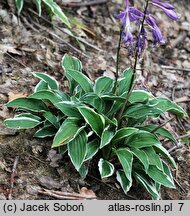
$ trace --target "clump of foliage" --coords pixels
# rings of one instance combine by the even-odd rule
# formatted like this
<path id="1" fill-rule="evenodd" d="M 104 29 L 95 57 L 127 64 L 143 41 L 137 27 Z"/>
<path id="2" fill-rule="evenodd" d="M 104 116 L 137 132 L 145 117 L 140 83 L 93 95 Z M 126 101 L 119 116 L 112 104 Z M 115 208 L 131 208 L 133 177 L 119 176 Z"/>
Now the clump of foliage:
<path id="1" fill-rule="evenodd" d="M 175 188 L 173 178 L 168 163 L 175 168 L 176 165 L 174 160 L 160 142 L 159 137 L 165 137 L 176 144 L 176 141 L 170 132 L 163 128 L 157 125 L 148 123 L 147 119 L 158 118 L 162 113 L 169 112 L 181 116 L 186 116 L 184 110 L 175 103 L 165 98 L 154 97 L 151 93 L 141 89 L 134 89 L 131 94 L 125 107 L 122 116 L 119 118 L 123 104 L 127 97 L 132 77 L 132 69 L 127 69 L 123 72 L 123 76 L 118 80 L 118 87 L 114 93 L 114 80 L 108 77 L 103 76 L 96 79 L 94 83 L 86 76 L 82 72 L 82 64 L 77 58 L 65 55 L 62 60 L 62 65 L 69 83 L 69 92 L 64 92 L 60 91 L 58 83 L 54 78 L 44 73 L 34 73 L 32 74 L 40 80 L 35 88 L 34 93 L 25 98 L 19 98 L 7 103 L 6 107 L 16 107 L 18 113 L 12 118 L 5 120 L 4 124 L 11 128 L 26 129 L 38 127 L 38 131 L 33 136 L 38 138 L 53 137 L 53 141 L 52 148 L 60 147 L 63 154 L 67 152 L 75 168 L 83 176 L 87 175 L 89 163 L 96 154 L 99 153 L 99 161 L 98 165 L 101 177 L 104 178 L 114 175 L 126 194 L 128 192 L 133 183 L 134 179 L 140 183 L 151 195 L 155 200 L 160 198 L 159 192 L 161 184 L 167 187 Z"/>
<path id="2" fill-rule="evenodd" d="M 135 180 L 137 182 L 146 189 L 153 199 L 160 199 L 160 189 L 162 185 L 171 188 L 175 188 L 174 180 L 169 166 L 176 167 L 175 161 L 161 143 L 160 137 L 164 137 L 175 144 L 178 144 L 172 134 L 161 125 L 151 124 L 151 120 L 157 118 L 167 112 L 182 117 L 187 115 L 185 111 L 175 103 L 165 98 L 155 97 L 149 92 L 143 89 L 136 88 L 135 82 L 136 78 L 136 67 L 138 59 L 144 49 L 147 38 L 147 31 L 144 27 L 145 21 L 151 30 L 154 41 L 154 44 L 162 44 L 164 40 L 156 22 L 148 10 L 149 3 L 162 9 L 168 16 L 174 20 L 178 18 L 172 5 L 155 0 L 150 1 L 146 0 L 145 10 L 142 12 L 135 8 L 130 6 L 128 0 L 126 0 L 126 9 L 116 17 L 122 19 L 119 43 L 118 47 L 115 79 L 103 76 L 97 78 L 94 82 L 82 73 L 82 64 L 79 59 L 65 54 L 61 63 L 69 83 L 69 92 L 64 92 L 60 90 L 58 82 L 52 77 L 47 74 L 37 72 L 32 74 L 40 80 L 32 94 L 25 98 L 19 98 L 7 103 L 6 107 L 16 107 L 17 114 L 12 118 L 4 120 L 4 123 L 7 127 L 20 129 L 39 128 L 33 136 L 39 138 L 53 137 L 52 148 L 59 148 L 62 154 L 68 154 L 74 166 L 81 176 L 85 177 L 88 172 L 88 168 L 93 157 L 96 155 L 99 161 L 98 168 L 102 179 L 114 175 L 125 193 L 129 191 Z M 129 54 L 134 54 L 135 60 L 134 67 L 123 70 L 122 77 L 118 77 L 120 49 L 122 40 L 129 49 Z M 130 23 L 136 21 L 139 31 L 134 44 L 134 38 L 131 32 Z M 135 52 L 131 52 L 133 48 Z"/>

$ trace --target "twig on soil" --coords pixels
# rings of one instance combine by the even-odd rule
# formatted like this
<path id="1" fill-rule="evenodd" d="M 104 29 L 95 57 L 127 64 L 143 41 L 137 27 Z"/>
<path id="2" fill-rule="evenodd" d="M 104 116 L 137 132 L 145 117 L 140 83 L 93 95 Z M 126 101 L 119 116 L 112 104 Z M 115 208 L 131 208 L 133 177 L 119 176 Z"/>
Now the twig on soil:
<path id="1" fill-rule="evenodd" d="M 88 56 L 82 52 L 80 52 L 82 51 L 73 46 L 69 43 L 64 40 L 56 34 L 50 31 L 50 30 L 34 21 L 33 19 L 32 21 L 34 24 L 35 25 L 40 29 L 41 29 L 47 32 L 47 33 L 61 41 L 61 42 L 65 44 L 69 47 L 74 51 L 86 57 L 87 58 L 89 58 L 89 56 Z"/>
<path id="2" fill-rule="evenodd" d="M 176 150 L 184 147 L 186 145 L 181 144 L 177 144 L 179 145 L 173 147 L 169 149 L 168 148 L 168 152 L 173 154 Z M 190 136 L 189 132 L 188 134 L 181 136 L 177 137 L 176 140 L 182 139 L 188 137 L 190 137 Z M 190 151 L 187 147 L 185 150 L 190 153 Z"/>
<path id="3" fill-rule="evenodd" d="M 186 131 L 186 130 L 183 124 L 182 123 L 181 119 L 177 116 L 176 117 L 177 121 L 179 124 L 180 128 L 184 131 Z M 174 86 L 172 93 L 172 100 L 175 101 L 175 93 L 176 89 Z"/>
<path id="4" fill-rule="evenodd" d="M 165 122 L 157 127 L 150 132 L 153 133 L 155 132 L 159 129 L 163 127 L 168 123 L 174 119 L 176 117 L 173 117 L 169 119 Z"/>
<path id="5" fill-rule="evenodd" d="M 174 177 L 175 184 L 176 183 L 182 191 L 186 194 L 187 192 L 180 184 Z"/>
<path id="6" fill-rule="evenodd" d="M 185 138 L 190 137 L 190 132 L 184 135 L 180 136 L 179 136 L 175 139 L 179 140 L 177 139 L 181 139 Z"/>
<path id="7" fill-rule="evenodd" d="M 15 61 L 21 65 L 25 68 L 28 67 L 26 65 L 19 61 L 7 52 L 5 54 L 7 55 Z"/>
<path id="8" fill-rule="evenodd" d="M 161 65 L 161 67 L 162 69 L 173 70 L 186 72 L 190 72 L 190 68 L 182 68 L 169 66 Z"/>
<path id="9" fill-rule="evenodd" d="M 12 199 L 12 196 L 14 184 L 14 176 L 15 178 L 17 163 L 18 165 L 19 156 L 16 156 L 13 166 L 12 173 L 11 172 L 10 186 L 8 195 L 7 199 L 10 200 Z"/>
<path id="10" fill-rule="evenodd" d="M 45 189 L 44 188 L 39 190 L 38 189 L 38 193 L 46 195 L 59 199 L 75 200 L 96 200 L 97 198 L 96 196 L 88 195 L 83 195 L 78 193 L 72 192 L 73 193 L 69 192 L 58 191 Z"/>
<path id="11" fill-rule="evenodd" d="M 174 152 L 174 151 L 183 147 L 184 146 L 180 144 L 180 145 L 175 146 L 169 149 L 168 150 L 169 153 Z"/>
<path id="12" fill-rule="evenodd" d="M 104 51 L 102 50 L 96 46 L 91 44 L 82 38 L 78 37 L 74 35 L 72 35 L 67 31 L 63 28 L 61 28 L 56 25 L 54 25 L 55 28 L 68 35 L 75 38 L 77 40 L 94 49 L 100 51 Z M 34 11 L 30 8 L 28 8 L 29 11 L 40 18 L 47 23 L 52 25 L 52 24 L 49 20 L 42 16 L 38 16 L 40 15 Z"/>
<path id="13" fill-rule="evenodd" d="M 91 6 L 92 6 L 104 4 L 108 3 L 108 0 L 92 0 L 88 2 L 81 2 L 83 3 L 78 2 L 80 3 L 74 2 L 76 3 L 72 2 L 74 3 L 66 3 L 62 2 L 62 5 L 66 7 L 83 7 L 88 6 L 86 7 Z"/>
<path id="14" fill-rule="evenodd" d="M 179 35 L 173 42 L 172 40 L 171 47 L 172 48 L 178 47 L 177 46 L 177 45 L 184 41 L 188 34 L 188 31 L 184 31 L 181 35 L 180 33 Z"/>
<path id="15" fill-rule="evenodd" d="M 174 100 L 174 102 L 179 103 L 190 102 L 190 97 L 186 96 L 180 98 L 178 98 Z"/>
<path id="16" fill-rule="evenodd" d="M 40 162 L 41 163 L 45 164 L 47 163 L 34 156 L 29 154 L 26 154 L 27 156 Z"/>
<path id="17" fill-rule="evenodd" d="M 175 92 L 176 90 L 175 85 L 172 90 L 172 94 L 171 97 L 174 102 L 175 100 Z"/>
<path id="18" fill-rule="evenodd" d="M 186 132 L 186 130 L 180 118 L 177 116 L 176 118 L 178 123 L 179 123 L 180 128 L 184 131 Z"/>
<path id="19" fill-rule="evenodd" d="M 33 25 L 29 23 L 27 19 L 23 16 L 21 18 L 26 25 L 34 31 L 38 33 L 39 33 L 41 32 L 37 29 L 33 27 Z"/>

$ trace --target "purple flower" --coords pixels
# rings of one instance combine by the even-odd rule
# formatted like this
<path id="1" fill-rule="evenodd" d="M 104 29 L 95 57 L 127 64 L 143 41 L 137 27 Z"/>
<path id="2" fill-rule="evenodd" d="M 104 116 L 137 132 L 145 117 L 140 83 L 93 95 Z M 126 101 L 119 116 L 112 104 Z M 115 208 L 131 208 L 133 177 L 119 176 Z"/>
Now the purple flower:
<path id="1" fill-rule="evenodd" d="M 124 43 L 127 45 L 128 45 L 133 43 L 133 37 L 131 32 L 131 28 L 129 14 L 130 7 L 129 6 L 129 0 L 126 0 L 126 7 L 125 11 L 122 11 L 118 16 L 117 14 L 116 18 L 121 19 L 121 25 L 123 29 L 122 35 Z"/>
<path id="2" fill-rule="evenodd" d="M 142 19 L 144 15 L 143 13 L 134 7 L 130 7 L 129 10 L 129 17 L 131 22 L 138 21 Z"/>
<path id="3" fill-rule="evenodd" d="M 134 42 L 133 37 L 133 36 L 130 30 L 130 26 L 128 26 L 130 25 L 126 26 L 126 29 L 124 34 L 123 35 L 123 40 L 126 45 L 131 44 Z"/>
<path id="4" fill-rule="evenodd" d="M 159 28 L 155 19 L 149 14 L 147 18 L 146 16 L 146 22 L 151 29 L 152 31 L 152 35 L 154 39 L 154 45 L 159 44 L 157 43 L 162 44 L 166 43 L 165 42 L 164 38 Z"/>
<path id="5" fill-rule="evenodd" d="M 131 6 L 130 7 L 129 0 L 126 0 L 126 6 L 125 10 L 120 12 L 116 17 L 116 18 L 121 20 L 122 33 L 122 37 L 124 44 L 128 47 L 129 53 L 130 54 L 134 53 L 133 52 L 133 48 L 135 48 L 139 55 L 142 53 L 145 47 L 147 39 L 147 26 L 143 24 L 142 23 L 143 20 L 147 23 L 148 27 L 151 29 L 152 35 L 154 41 L 154 45 L 160 44 L 164 44 L 165 42 L 164 38 L 161 32 L 155 19 L 154 18 L 151 14 L 148 8 L 146 8 L 146 12 L 142 12 L 136 8 Z M 178 18 L 177 14 L 176 14 L 174 6 L 168 3 L 159 1 L 160 0 L 152 0 L 151 3 L 155 6 L 161 8 L 167 16 L 174 20 L 177 20 Z M 138 29 L 141 31 L 137 33 L 137 38 L 135 43 L 133 35 L 131 29 L 131 23 L 132 23 L 135 22 Z M 146 13 L 145 16 L 145 20 L 142 18 L 144 18 L 144 13 Z M 136 44 L 136 46 L 133 45 Z"/>
<path id="6" fill-rule="evenodd" d="M 175 11 L 173 10 L 175 10 L 174 6 L 168 3 L 157 1 L 159 0 L 152 0 L 152 4 L 157 7 L 161 8 L 167 16 L 174 20 L 178 20 L 179 18 Z"/>
<path id="7" fill-rule="evenodd" d="M 133 36 L 131 32 L 131 22 L 138 21 L 143 17 L 143 13 L 137 9 L 133 7 L 130 7 L 129 2 L 129 0 L 126 0 L 126 7 L 124 11 L 120 12 L 121 13 L 117 15 L 116 18 L 121 19 L 121 25 L 123 29 L 123 35 L 122 35 L 125 45 L 132 45 L 134 41 Z"/>

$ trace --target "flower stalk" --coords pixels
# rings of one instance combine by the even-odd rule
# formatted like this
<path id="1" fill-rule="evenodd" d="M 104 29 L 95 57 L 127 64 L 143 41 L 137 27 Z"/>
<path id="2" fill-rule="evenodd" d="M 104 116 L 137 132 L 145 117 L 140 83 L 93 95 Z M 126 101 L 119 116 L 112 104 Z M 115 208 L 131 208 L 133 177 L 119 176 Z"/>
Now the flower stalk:
<path id="1" fill-rule="evenodd" d="M 119 113 L 118 117 L 119 123 L 119 127 L 121 124 L 122 120 L 122 116 L 129 99 L 130 96 L 136 84 L 136 82 L 134 82 L 135 77 L 136 73 L 136 69 L 138 60 L 139 53 L 138 48 L 138 38 L 137 40 L 135 50 L 135 60 L 133 68 L 133 72 L 131 81 L 128 93 L 125 101 L 122 107 L 122 108 Z M 145 20 L 148 7 L 149 3 L 149 0 L 146 0 L 146 6 L 145 4 L 144 14 L 141 24 L 138 37 L 141 37 L 142 32 L 144 28 L 144 24 Z"/>
<path id="2" fill-rule="evenodd" d="M 119 39 L 117 51 L 116 62 L 116 67 L 115 80 L 114 85 L 113 92 L 116 93 L 118 80 L 119 76 L 119 65 L 120 53 L 122 38 L 122 28 L 121 26 Z"/>

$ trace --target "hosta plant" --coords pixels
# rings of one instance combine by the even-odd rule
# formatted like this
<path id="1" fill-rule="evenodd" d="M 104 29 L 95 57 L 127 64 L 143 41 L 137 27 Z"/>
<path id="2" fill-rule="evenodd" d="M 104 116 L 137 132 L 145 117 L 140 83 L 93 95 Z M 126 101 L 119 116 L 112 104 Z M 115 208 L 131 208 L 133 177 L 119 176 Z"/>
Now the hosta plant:
<path id="1" fill-rule="evenodd" d="M 69 92 L 61 92 L 58 82 L 52 77 L 44 73 L 35 72 L 33 75 L 40 80 L 34 89 L 34 93 L 25 98 L 18 98 L 7 103 L 6 106 L 16 108 L 16 113 L 14 118 L 7 119 L 3 122 L 7 127 L 21 129 L 38 128 L 33 137 L 41 138 L 52 137 L 52 148 L 59 148 L 63 154 L 68 154 L 72 163 L 81 176 L 85 177 L 88 172 L 89 163 L 96 154 L 99 161 L 98 166 L 101 178 L 107 178 L 113 175 L 120 184 L 125 194 L 129 191 L 134 182 L 137 182 L 146 189 L 153 199 L 160 199 L 160 189 L 161 185 L 175 189 L 174 181 L 170 167 L 176 167 L 175 161 L 164 147 L 160 141 L 160 137 L 164 137 L 172 142 L 176 145 L 176 141 L 169 131 L 155 124 L 151 124 L 151 119 L 158 118 L 166 112 L 182 117 L 186 115 L 183 109 L 175 103 L 165 98 L 155 97 L 148 91 L 141 89 L 133 89 L 130 95 L 128 94 L 133 77 L 133 70 L 130 68 L 123 71 L 122 77 L 117 80 L 117 86 L 114 80 L 108 77 L 102 76 L 98 78 L 93 82 L 86 76 L 82 72 L 82 65 L 79 59 L 65 54 L 61 63 L 69 83 Z"/>
<path id="2" fill-rule="evenodd" d="M 61 20 L 66 26 L 70 28 L 70 23 L 67 17 L 57 3 L 53 0 L 33 0 L 31 1 L 35 4 L 39 14 L 40 17 L 41 15 L 41 10 L 42 12 L 41 6 L 43 2 L 48 8 L 49 8 L 53 15 L 54 15 L 61 19 Z M 19 16 L 23 8 L 25 0 L 15 0 L 15 1 L 16 6 L 17 10 Z"/>
<path id="3" fill-rule="evenodd" d="M 29 3 L 33 4 L 31 3 L 35 4 L 39 15 L 40 17 L 42 13 L 42 5 L 44 5 L 46 6 L 51 17 L 54 16 L 56 16 L 64 23 L 67 28 L 65 29 L 63 28 L 62 30 L 71 37 L 75 38 L 80 48 L 84 50 L 85 48 L 83 44 L 88 44 L 89 46 L 89 43 L 85 42 L 82 38 L 78 37 L 74 30 L 73 26 L 83 30 L 91 34 L 91 35 L 95 35 L 86 25 L 79 21 L 77 21 L 74 17 L 73 19 L 73 15 L 66 15 L 59 5 L 54 1 L 56 0 L 33 0 Z M 15 0 L 15 3 L 17 10 L 18 15 L 20 15 L 22 11 L 26 0 Z"/>

